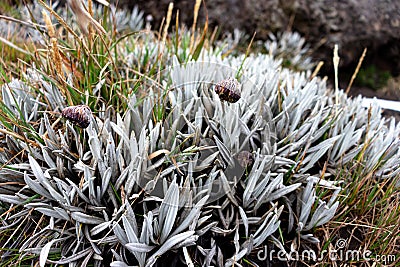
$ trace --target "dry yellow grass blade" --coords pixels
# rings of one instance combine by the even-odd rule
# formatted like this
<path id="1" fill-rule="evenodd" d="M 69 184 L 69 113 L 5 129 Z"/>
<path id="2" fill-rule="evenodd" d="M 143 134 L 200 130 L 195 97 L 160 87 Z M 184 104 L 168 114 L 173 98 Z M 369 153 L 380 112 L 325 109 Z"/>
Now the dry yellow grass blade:
<path id="1" fill-rule="evenodd" d="M 163 44 L 165 44 L 168 32 L 168 30 L 170 23 L 172 15 L 173 7 L 174 6 L 173 2 L 170 2 L 168 7 L 168 11 L 167 14 L 165 27 L 164 27 L 162 40 Z"/>
<path id="2" fill-rule="evenodd" d="M 149 155 L 148 158 L 150 160 L 162 154 L 169 155 L 170 153 L 170 151 L 165 149 L 161 149 L 161 150 L 156 151 Z"/>
<path id="3" fill-rule="evenodd" d="M 85 8 L 82 2 L 82 0 L 68 0 L 68 3 L 76 17 L 76 20 L 82 32 L 87 35 L 89 33 L 88 30 L 89 25 L 93 25 L 94 27 L 99 33 L 104 34 L 106 33 L 105 29 L 93 18 Z"/>
<path id="4" fill-rule="evenodd" d="M 196 0 L 196 2 L 194 8 L 194 15 L 192 27 L 192 31 L 190 43 L 190 51 L 193 51 L 195 35 L 197 22 L 198 14 L 201 3 L 201 0 Z"/>
<path id="5" fill-rule="evenodd" d="M 318 64 L 310 77 L 310 81 L 311 80 L 315 77 L 316 77 L 319 72 L 321 68 L 324 64 L 323 60 L 322 62 L 321 60 Z"/>
<path id="6" fill-rule="evenodd" d="M 105 6 L 109 6 L 109 2 L 108 2 L 104 0 L 96 0 L 97 2 Z"/>
<path id="7" fill-rule="evenodd" d="M 24 54 L 31 56 L 33 56 L 33 54 L 28 51 L 21 48 L 4 38 L 2 37 L 0 37 L 0 42 L 1 42 L 18 51 Z"/>
<path id="8" fill-rule="evenodd" d="M 39 144 L 38 144 L 35 142 L 26 138 L 26 137 L 20 135 L 14 132 L 11 132 L 4 129 L 0 129 L 0 133 L 2 133 L 16 138 L 26 142 L 36 147 L 40 147 Z"/>
<path id="9" fill-rule="evenodd" d="M 362 63 L 365 57 L 367 50 L 367 48 L 365 48 L 359 60 L 356 68 L 352 76 L 349 84 L 346 89 L 346 93 L 350 93 L 349 92 L 354 81 L 358 73 Z"/>

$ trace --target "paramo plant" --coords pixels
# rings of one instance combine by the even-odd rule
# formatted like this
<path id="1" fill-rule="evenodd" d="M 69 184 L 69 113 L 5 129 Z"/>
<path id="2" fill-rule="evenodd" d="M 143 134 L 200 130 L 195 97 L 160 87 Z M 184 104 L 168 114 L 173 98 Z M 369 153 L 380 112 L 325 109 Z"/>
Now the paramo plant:
<path id="1" fill-rule="evenodd" d="M 69 74 L 61 87 L 42 67 L 32 64 L 20 77 L 12 78 L 1 87 L 0 138 L 0 195 L 1 227 L 2 261 L 9 264 L 17 262 L 75 266 L 215 266 L 263 266 L 276 263 L 274 259 L 259 260 L 257 254 L 266 244 L 287 253 L 320 243 L 313 230 L 329 222 L 337 212 L 343 182 L 340 178 L 340 170 L 349 169 L 356 162 L 365 166 L 359 175 L 370 175 L 378 179 L 398 181 L 400 166 L 399 134 L 400 126 L 392 119 L 382 118 L 379 106 L 373 105 L 367 109 L 361 106 L 361 97 L 352 99 L 341 91 L 335 93 L 328 89 L 325 81 L 307 71 L 297 72 L 282 67 L 282 60 L 271 54 L 227 55 L 211 45 L 205 45 L 201 33 L 188 31 L 180 36 L 197 36 L 189 47 L 174 34 L 176 50 L 166 38 L 164 42 L 152 34 L 126 37 L 113 44 L 114 53 L 108 53 L 107 60 L 96 62 L 99 76 L 88 84 Z M 238 101 L 230 101 L 219 94 L 226 80 L 237 82 Z M 117 103 L 106 98 L 115 84 L 106 83 L 116 81 L 125 90 Z M 140 12 L 134 11 L 129 21 L 140 26 Z M 85 73 L 84 65 L 76 64 L 78 73 Z M 154 75 L 139 72 L 146 68 L 153 69 Z M 83 112 L 85 123 L 75 122 L 83 118 L 73 112 Z M 186 55 L 184 63 L 176 51 Z M 133 72 L 123 70 L 127 63 Z M 79 83 L 94 87 L 86 90 Z M 80 97 L 73 94 L 75 86 Z M 270 50 L 279 46 L 269 44 Z"/>

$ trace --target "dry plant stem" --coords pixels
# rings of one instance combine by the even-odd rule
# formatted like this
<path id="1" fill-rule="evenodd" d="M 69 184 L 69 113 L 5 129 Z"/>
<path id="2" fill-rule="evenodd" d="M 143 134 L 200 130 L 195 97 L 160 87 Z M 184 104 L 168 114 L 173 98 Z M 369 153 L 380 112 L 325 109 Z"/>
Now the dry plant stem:
<path id="1" fill-rule="evenodd" d="M 89 42 L 92 42 L 93 36 L 94 38 L 94 33 L 93 28 L 91 24 L 88 25 L 89 38 Z M 88 3 L 88 12 L 91 17 L 93 17 L 93 2 L 90 0 L 86 3 Z"/>
<path id="2" fill-rule="evenodd" d="M 1 170 L 11 162 L 17 157 L 25 151 L 27 150 L 25 149 L 23 149 L 14 155 L 6 162 L 1 166 L 0 165 L 0 170 Z"/>
<path id="3" fill-rule="evenodd" d="M 346 94 L 348 94 L 355 79 L 358 73 L 364 59 L 367 51 L 367 48 L 365 48 L 359 60 L 355 70 L 352 76 L 349 84 L 346 89 Z"/>
<path id="4" fill-rule="evenodd" d="M 248 56 L 250 52 L 250 49 L 254 40 L 256 33 L 255 31 L 250 42 L 248 46 L 246 51 L 245 56 L 236 74 L 236 79 L 239 79 L 241 76 L 241 72 L 243 68 L 243 65 Z"/>
<path id="5" fill-rule="evenodd" d="M 179 50 L 177 49 L 180 44 L 179 37 L 179 31 L 177 29 L 179 29 L 179 10 L 177 10 L 176 15 L 175 28 L 176 30 L 175 35 L 175 42 L 176 50 Z"/>
<path id="6" fill-rule="evenodd" d="M 192 32 L 189 49 L 193 52 L 194 44 L 195 35 L 197 22 L 198 14 L 201 3 L 201 0 L 196 0 L 196 2 L 194 8 L 194 15 L 192 28 Z"/>
<path id="7" fill-rule="evenodd" d="M 213 45 L 215 41 L 218 30 L 218 26 L 216 26 L 213 31 L 210 37 L 210 42 L 209 40 L 210 45 Z"/>
<path id="8" fill-rule="evenodd" d="M 150 160 L 162 154 L 169 155 L 171 152 L 170 151 L 165 149 L 162 149 L 157 151 L 152 153 L 153 154 L 148 155 L 148 159 Z"/>
<path id="9" fill-rule="evenodd" d="M 14 22 L 31 28 L 46 28 L 46 26 L 45 25 L 41 25 L 36 23 L 24 21 L 11 17 L 6 16 L 4 15 L 0 15 L 0 19 L 4 19 L 5 20 Z"/>
<path id="10" fill-rule="evenodd" d="M 165 21 L 165 25 L 163 26 L 164 19 L 163 21 L 160 28 L 160 35 L 161 33 L 161 28 L 162 30 L 162 36 L 161 43 L 158 49 L 158 58 L 161 59 L 164 53 L 164 49 L 166 45 L 166 41 L 168 33 L 168 29 L 171 21 L 173 8 L 174 6 L 173 2 L 170 2 L 168 8 L 167 15 Z M 161 64 L 161 60 L 159 60 L 158 71 L 156 80 L 160 80 L 161 70 L 162 66 Z"/>
<path id="11" fill-rule="evenodd" d="M 40 147 L 37 143 L 31 140 L 27 139 L 24 137 L 13 132 L 10 132 L 4 129 L 0 129 L 0 133 L 3 133 L 7 135 L 10 135 L 16 138 L 26 142 L 36 147 Z"/>
<path id="12" fill-rule="evenodd" d="M 340 58 L 338 55 L 338 47 L 337 43 L 334 47 L 333 58 L 334 71 L 335 81 L 335 97 L 336 111 L 337 111 L 339 99 L 338 92 L 339 88 L 338 81 L 338 69 Z"/>
<path id="13" fill-rule="evenodd" d="M 71 8 L 76 16 L 76 19 L 81 29 L 84 34 L 88 34 L 88 27 L 89 25 L 93 25 L 100 35 L 101 34 L 106 34 L 106 33 L 105 29 L 101 26 L 101 24 L 96 21 L 83 6 L 83 4 L 81 0 L 69 0 L 68 2 Z"/>
<path id="14" fill-rule="evenodd" d="M 0 36 L 0 42 L 1 42 L 20 52 L 30 56 L 33 56 L 33 54 L 28 51 L 25 50 L 15 45 L 11 42 L 4 38 Z"/>
<path id="15" fill-rule="evenodd" d="M 109 6 L 109 2 L 108 2 L 104 0 L 96 0 L 97 2 L 104 5 L 105 6 Z"/>
<path id="16" fill-rule="evenodd" d="M 77 40 L 81 39 L 79 37 L 71 27 L 65 22 L 63 18 L 58 15 L 53 9 L 44 2 L 42 0 L 38 0 L 38 2 L 54 16 L 67 31 L 70 32 Z"/>
<path id="17" fill-rule="evenodd" d="M 166 18 L 166 22 L 165 26 L 163 30 L 163 35 L 162 39 L 163 47 L 165 46 L 166 38 L 167 38 L 168 30 L 170 23 L 172 15 L 173 7 L 174 6 L 173 2 L 170 2 L 168 8 L 167 16 Z"/>
<path id="18" fill-rule="evenodd" d="M 93 2 L 90 0 L 88 0 L 88 13 L 91 14 L 89 15 L 93 17 Z"/>
<path id="19" fill-rule="evenodd" d="M 321 68 L 324 64 L 323 60 L 322 62 L 321 60 L 318 64 L 310 77 L 310 81 L 311 80 L 315 77 L 316 77 Z"/>
<path id="20" fill-rule="evenodd" d="M 42 15 L 46 25 L 46 28 L 50 38 L 54 38 L 56 37 L 55 30 L 50 18 L 45 10 L 42 10 Z"/>

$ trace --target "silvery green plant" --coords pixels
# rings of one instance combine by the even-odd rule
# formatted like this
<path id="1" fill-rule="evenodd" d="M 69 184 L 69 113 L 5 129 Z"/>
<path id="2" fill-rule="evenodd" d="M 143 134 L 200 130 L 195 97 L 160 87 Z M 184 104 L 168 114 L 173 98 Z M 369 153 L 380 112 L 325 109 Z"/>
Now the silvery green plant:
<path id="1" fill-rule="evenodd" d="M 37 255 L 41 267 L 48 263 L 73 266 L 160 266 L 167 262 L 169 266 L 197 264 L 203 266 L 242 266 L 248 261 L 256 266 L 275 263 L 260 262 L 255 255 L 267 245 L 273 245 L 286 254 L 290 243 L 300 250 L 302 245 L 319 242 L 311 230 L 331 221 L 338 207 L 338 197 L 341 187 L 337 171 L 354 163 L 363 151 L 364 173 L 383 179 L 398 179 L 400 166 L 399 134 L 400 125 L 381 117 L 378 105 L 373 104 L 368 110 L 362 107 L 360 98 L 350 99 L 341 91 L 336 95 L 327 89 L 325 82 L 318 77 L 311 79 L 308 72 L 295 72 L 281 67 L 281 61 L 269 55 L 258 54 L 223 57 L 217 49 L 202 50 L 198 61 L 188 59 L 183 65 L 170 50 L 165 50 L 167 68 L 157 75 L 158 79 L 149 79 L 142 87 L 145 96 L 131 94 L 126 110 L 118 114 L 111 105 L 100 104 L 87 129 L 82 129 L 57 116 L 68 105 L 59 89 L 49 82 L 34 68 L 28 69 L 23 80 L 15 79 L 2 86 L 2 107 L 24 120 L 31 128 L 24 132 L 17 126 L 0 122 L 0 166 L 0 201 L 8 208 L 1 208 L 4 215 L 0 229 L 12 231 L 2 247 L 19 250 L 24 256 Z M 222 101 L 214 91 L 215 84 L 229 77 L 237 77 L 242 97 L 235 104 Z M 137 60 L 140 50 L 121 51 L 123 57 L 133 61 Z M 155 40 L 149 40 L 149 47 L 157 49 L 160 44 Z M 1 255 L 4 261 L 10 257 L 11 250 Z M 39 217 L 43 224 L 34 224 Z M 41 90 L 33 90 L 32 84 Z M 237 75 L 242 64 L 242 72 Z"/>
<path id="2" fill-rule="evenodd" d="M 306 41 L 299 33 L 295 32 L 286 31 L 275 34 L 271 33 L 269 35 L 269 40 L 264 43 L 264 46 L 268 53 L 272 55 L 275 59 L 282 59 L 283 65 L 289 68 L 299 71 L 303 71 L 310 70 L 315 64 L 312 60 L 310 53 L 310 47 L 306 43 Z"/>

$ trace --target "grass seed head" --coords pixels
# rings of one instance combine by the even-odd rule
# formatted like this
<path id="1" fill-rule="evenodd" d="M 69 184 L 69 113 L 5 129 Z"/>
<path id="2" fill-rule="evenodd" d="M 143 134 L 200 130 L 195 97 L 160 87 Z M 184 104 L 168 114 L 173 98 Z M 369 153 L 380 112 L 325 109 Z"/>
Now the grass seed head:
<path id="1" fill-rule="evenodd" d="M 62 61 L 60 53 L 58 47 L 58 43 L 56 38 L 51 38 L 51 46 L 52 44 L 51 51 L 53 53 L 51 53 L 54 66 L 57 73 L 60 77 L 64 78 L 62 67 Z"/>
<path id="2" fill-rule="evenodd" d="M 56 36 L 54 27 L 52 23 L 50 18 L 45 10 L 42 10 L 42 13 L 43 19 L 45 22 L 48 33 L 51 39 L 52 38 Z"/>

